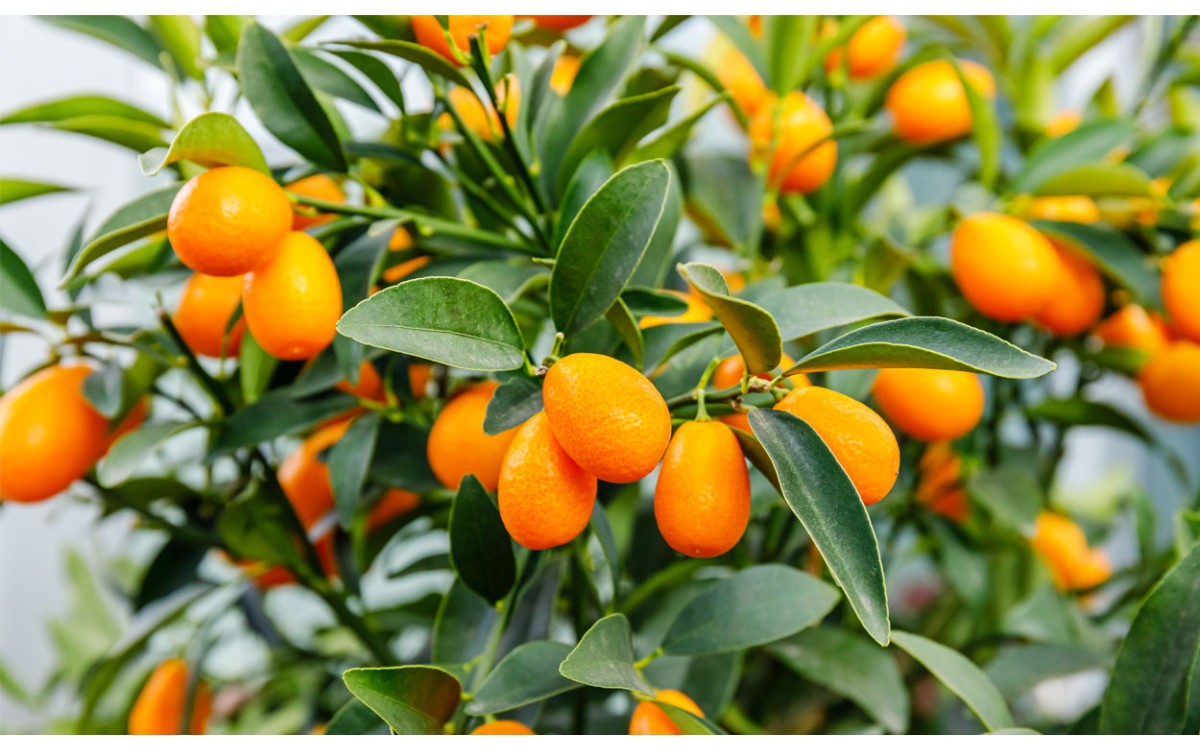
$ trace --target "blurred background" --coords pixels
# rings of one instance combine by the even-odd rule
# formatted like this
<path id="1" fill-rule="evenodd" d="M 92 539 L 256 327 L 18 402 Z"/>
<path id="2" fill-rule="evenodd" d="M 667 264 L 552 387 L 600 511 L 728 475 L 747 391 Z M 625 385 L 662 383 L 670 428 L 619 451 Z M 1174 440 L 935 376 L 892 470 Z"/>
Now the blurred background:
<path id="1" fill-rule="evenodd" d="M 154 547 L 139 548 L 128 517 L 117 516 L 99 521 L 96 507 L 67 496 L 44 504 L 0 506 L 0 680 L 14 679 L 27 690 L 42 686 L 51 675 L 65 641 L 59 635 L 81 624 L 72 619 L 72 597 L 86 590 L 87 571 L 134 569 Z M 0 233 L 34 270 L 51 305 L 65 298 L 55 291 L 64 249 L 82 221 L 85 233 L 95 228 L 113 209 L 156 185 L 155 179 L 144 177 L 130 151 L 87 138 L 28 125 L 0 127 L 0 174 L 68 185 L 75 191 L 0 207 Z M 162 115 L 170 111 L 170 93 L 164 76 L 118 50 L 29 17 L 0 17 L 0 114 L 70 94 L 108 94 Z M 1161 508 L 1178 508 L 1183 499 L 1181 488 L 1161 459 L 1152 459 L 1139 441 L 1101 429 L 1073 429 L 1055 493 L 1057 503 L 1083 516 L 1104 514 L 1130 482 L 1142 484 Z M 1062 108 L 1082 109 L 1103 80 L 1112 78 L 1119 96 L 1135 90 L 1137 70 L 1144 49 L 1142 27 L 1132 23 L 1070 68 L 1059 93 Z M 6 389 L 46 357 L 37 339 L 26 335 L 0 338 L 0 382 Z M 151 317 L 150 295 L 133 297 L 114 284 L 91 300 L 96 318 L 134 322 Z M 1071 712 L 1073 692 L 1103 689 L 1101 675 L 1084 676 L 1072 685 L 1046 683 L 1035 697 L 1047 713 Z M 1090 394 L 1146 418 L 1142 401 L 1133 381 L 1111 377 L 1094 384 Z M 1148 417 L 1144 420 L 1186 459 L 1200 457 L 1200 429 L 1173 428 Z M 715 31 L 708 22 L 695 18 L 671 36 L 671 44 L 697 56 L 710 45 Z M 742 137 L 722 112 L 707 117 L 704 144 L 743 153 Z M 0 729 L 13 732 L 38 728 L 29 709 L 0 692 Z M 262 146 L 270 164 L 288 163 L 290 153 L 261 128 L 245 106 L 235 112 Z M 365 33 L 355 21 L 339 17 L 322 26 L 310 40 L 345 38 Z M 342 108 L 353 131 L 371 132 L 387 125 L 382 117 L 361 108 Z M 415 111 L 428 106 L 431 96 L 414 77 L 407 78 L 405 93 Z M 1133 551 L 1132 531 L 1112 541 L 1107 551 L 1117 567 Z M 889 578 L 892 587 L 920 585 L 920 570 Z M 262 21 L 273 30 L 287 27 L 295 18 L 267 17 Z M 595 27 L 579 29 L 583 46 Z M 103 577 L 99 587 L 88 595 L 105 596 Z"/>

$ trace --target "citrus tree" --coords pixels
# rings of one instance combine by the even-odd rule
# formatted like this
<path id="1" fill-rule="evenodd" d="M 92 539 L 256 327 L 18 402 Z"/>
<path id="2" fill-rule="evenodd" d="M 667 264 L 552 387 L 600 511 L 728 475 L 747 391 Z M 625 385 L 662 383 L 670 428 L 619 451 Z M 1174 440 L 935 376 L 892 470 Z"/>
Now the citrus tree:
<path id="1" fill-rule="evenodd" d="M 40 690 L 4 671 L 2 684 L 15 701 L 68 691 L 76 709 L 45 724 L 86 732 L 569 733 L 953 732 L 1189 732 L 1200 730 L 1200 478 L 1183 429 L 1168 430 L 1108 402 L 1095 385 L 1135 378 L 1151 412 L 1167 422 L 1200 423 L 1200 112 L 1196 18 L 386 16 L 357 18 L 356 34 L 310 36 L 328 20 L 311 17 L 275 33 L 248 16 L 48 17 L 46 21 L 125 49 L 171 80 L 172 105 L 154 113 L 106 96 L 78 95 L 3 114 L 0 125 L 37 124 L 126 146 L 148 177 L 146 191 L 64 249 L 57 286 L 40 289 L 19 250 L 2 244 L 4 335 L 40 337 L 50 352 L 0 400 L 0 490 L 6 515 L 66 493 L 136 523 L 156 551 L 134 569 L 89 572 L 73 557 L 76 609 L 53 628 L 63 664 Z M 1080 497 L 1055 484 L 1070 436 L 1099 428 L 1144 443 L 1165 475 L 1154 491 L 1112 481 Z M 1136 96 L 1119 96 L 1107 80 L 1079 113 L 1060 108 L 1058 80 L 1079 58 L 1120 29 L 1138 25 L 1147 44 Z M 1103 674 L 1067 714 L 1047 714 L 1026 697 L 1047 679 Z M 111 326 L 88 306 L 101 283 L 128 289 L 127 305 L 156 313 L 150 328 Z M 294 155 L 271 165 L 243 123 L 250 117 Z M 4 204 L 63 190 L 55 184 L 5 178 Z M 128 600 L 115 612 L 96 593 L 96 577 Z M 373 129 L 348 126 L 349 107 L 372 114 Z M 703 53 L 692 42 L 708 27 L 716 41 Z"/>

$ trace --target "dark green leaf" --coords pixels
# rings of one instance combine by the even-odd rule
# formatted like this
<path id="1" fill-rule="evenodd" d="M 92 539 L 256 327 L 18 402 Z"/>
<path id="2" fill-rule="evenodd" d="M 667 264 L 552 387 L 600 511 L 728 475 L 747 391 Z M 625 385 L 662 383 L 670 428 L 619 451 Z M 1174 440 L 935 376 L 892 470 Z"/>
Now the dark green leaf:
<path id="1" fill-rule="evenodd" d="M 1132 122 L 1125 120 L 1102 119 L 1091 121 L 1060 137 L 1039 143 L 1030 153 L 1021 170 L 1013 180 L 1013 191 L 1019 193 L 1033 192 L 1049 179 L 1073 168 L 1100 160 L 1132 138 L 1135 132 Z"/>
<path id="2" fill-rule="evenodd" d="M 458 278 L 474 281 L 495 291 L 506 304 L 510 304 L 538 285 L 548 283 L 548 276 L 545 269 L 522 260 L 484 260 L 470 265 L 457 274 Z"/>
<path id="3" fill-rule="evenodd" d="M 663 641 L 664 652 L 671 655 L 699 656 L 743 650 L 779 640 L 817 623 L 832 610 L 839 598 L 837 590 L 816 578 L 793 568 L 776 564 L 764 564 L 745 569 L 705 589 L 682 610 L 672 624 Z"/>
<path id="4" fill-rule="evenodd" d="M 0 237 L 0 307 L 14 314 L 37 319 L 46 318 L 46 309 L 44 299 L 34 276 L 16 251 Z"/>
<path id="5" fill-rule="evenodd" d="M 656 159 L 671 159 L 683 148 L 691 137 L 693 130 L 697 124 L 713 107 L 731 99 L 728 93 L 724 93 L 709 100 L 685 118 L 674 124 L 649 141 L 636 147 L 628 159 L 632 163 Z"/>
<path id="6" fill-rule="evenodd" d="M 706 264 L 693 262 L 679 265 L 678 269 L 680 274 L 712 310 L 738 348 L 746 367 L 753 373 L 768 372 L 780 364 L 782 353 L 782 341 L 779 327 L 771 314 L 756 304 L 730 296 L 725 278 L 717 268 Z"/>
<path id="7" fill-rule="evenodd" d="M 683 188 L 674 165 L 670 164 L 671 178 L 663 213 L 639 264 L 628 283 L 655 288 L 661 287 L 666 279 L 674 256 L 674 241 L 683 213 Z"/>
<path id="8" fill-rule="evenodd" d="M 583 206 L 603 185 L 614 173 L 611 157 L 603 151 L 597 151 L 586 156 L 577 167 L 561 198 L 552 245 L 556 247 L 560 247 L 568 229 Z"/>
<path id="9" fill-rule="evenodd" d="M 986 469 L 973 475 L 968 482 L 967 488 L 972 500 L 986 508 L 998 520 L 1026 535 L 1032 535 L 1037 515 L 1045 505 L 1037 476 L 1029 468 L 1013 465 Z"/>
<path id="10" fill-rule="evenodd" d="M 452 506 L 449 523 L 451 562 L 463 583 L 486 600 L 495 603 L 504 598 L 512 588 L 517 573 L 511 540 L 503 524 L 498 510 L 485 489 L 474 475 L 468 475 L 462 480 Z"/>
<path id="11" fill-rule="evenodd" d="M 792 340 L 833 328 L 854 324 L 877 318 L 907 317 L 910 313 L 890 298 L 864 287 L 854 284 L 838 282 L 819 282 L 796 286 L 768 294 L 761 301 L 762 306 L 776 318 L 783 340 Z"/>
<path id="12" fill-rule="evenodd" d="M 375 40 L 367 41 L 347 40 L 331 41 L 327 43 L 377 51 L 397 57 L 416 64 L 425 72 L 443 77 L 461 86 L 471 87 L 470 81 L 459 68 L 438 54 L 416 43 L 393 39 L 377 41 Z"/>
<path id="13" fill-rule="evenodd" d="M 633 314 L 640 317 L 647 315 L 672 316 L 679 315 L 687 311 L 688 305 L 679 295 L 654 289 L 641 287 L 628 287 L 621 293 L 621 298 Z"/>
<path id="14" fill-rule="evenodd" d="M 65 276 L 64 284 L 73 280 L 91 263 L 107 254 L 136 240 L 166 229 L 168 211 L 175 196 L 183 184 L 175 184 L 142 196 L 123 206 L 106 219 L 85 243 L 73 260 Z"/>
<path id="15" fill-rule="evenodd" d="M 327 460 L 331 485 L 335 500 L 335 508 L 343 528 L 348 528 L 360 506 L 362 490 L 375 452 L 382 418 L 380 412 L 371 412 L 353 420 L 343 437 L 337 441 L 329 451 Z"/>
<path id="16" fill-rule="evenodd" d="M 144 175 L 154 175 L 168 165 L 184 160 L 190 161 L 207 167 L 228 165 L 248 167 L 269 175 L 270 171 L 258 145 L 233 116 L 218 112 L 208 112 L 195 117 L 183 126 L 166 152 L 154 151 L 140 155 L 139 160 Z"/>
<path id="17" fill-rule="evenodd" d="M 684 735 L 725 735 L 724 731 L 709 719 L 695 715 L 673 704 L 655 700 L 654 703 L 660 707 Z"/>
<path id="18" fill-rule="evenodd" d="M 467 707 L 467 713 L 476 716 L 501 713 L 542 701 L 577 688 L 579 684 L 565 678 L 559 674 L 559 666 L 571 651 L 570 645 L 549 641 L 534 641 L 519 645 L 498 663 L 474 695 L 474 699 Z"/>
<path id="19" fill-rule="evenodd" d="M 339 99 L 353 103 L 361 107 L 380 113 L 379 107 L 363 87 L 355 80 L 335 64 L 309 51 L 302 49 L 295 49 L 291 52 L 293 60 L 305 79 L 312 88 Z"/>
<path id="20" fill-rule="evenodd" d="M 629 351 L 633 359 L 635 368 L 640 370 L 643 366 L 644 352 L 644 341 L 637 320 L 622 299 L 619 296 L 606 313 L 606 318 L 608 322 L 617 333 Z"/>
<path id="21" fill-rule="evenodd" d="M 572 178 L 578 165 L 592 153 L 599 151 L 610 156 L 614 165 L 621 165 L 642 138 L 666 123 L 670 110 L 671 103 L 680 89 L 676 85 L 649 93 L 618 100 L 597 115 L 574 138 L 561 164 L 558 180 L 558 188 L 561 193 Z"/>
<path id="22" fill-rule="evenodd" d="M 385 722 L 369 708 L 356 698 L 352 698 L 333 715 L 325 727 L 324 735 L 390 735 L 390 730 Z"/>
<path id="23" fill-rule="evenodd" d="M 172 437 L 199 424 L 195 422 L 160 422 L 141 426 L 118 439 L 106 456 L 97 467 L 97 478 L 102 486 L 112 487 L 121 483 L 130 478 L 146 459 L 164 443 Z"/>
<path id="24" fill-rule="evenodd" d="M 1050 237 L 1082 250 L 1093 259 L 1102 272 L 1133 293 L 1137 301 L 1150 306 L 1157 306 L 1159 298 L 1159 278 L 1155 268 L 1155 258 L 1144 253 L 1123 234 L 1109 227 L 1065 222 L 1035 221 L 1032 226 Z"/>
<path id="25" fill-rule="evenodd" d="M 427 734 L 444 734 L 444 726 L 452 717 L 460 699 L 461 687 L 457 679 L 446 671 L 430 666 L 396 666 L 398 667 L 356 668 L 343 673 L 343 680 L 351 693 L 387 722 L 393 733 L 404 735 Z"/>
<path id="26" fill-rule="evenodd" d="M 496 609 L 466 586 L 461 580 L 456 578 L 439 607 L 432 636 L 432 654 L 434 662 L 450 665 L 466 665 L 478 657 L 484 648 L 494 623 L 499 616 Z"/>
<path id="27" fill-rule="evenodd" d="M 865 507 L 851 481 L 823 440 L 808 424 L 786 412 L 756 408 L 749 416 L 752 429 L 766 451 L 777 473 L 785 500 L 806 529 L 866 630 L 881 645 L 888 645 L 890 626 L 887 596 L 877 539 Z"/>
<path id="28" fill-rule="evenodd" d="M 197 568 L 207 555 L 208 549 L 204 546 L 169 538 L 147 567 L 133 600 L 134 612 L 140 611 L 150 604 L 165 598 L 199 580 Z"/>
<path id="29" fill-rule="evenodd" d="M 298 561 L 299 553 L 295 540 L 289 530 L 292 526 L 286 517 L 288 500 L 276 486 L 263 484 L 223 508 L 216 520 L 216 531 L 232 554 L 241 558 L 280 564 L 290 564 Z"/>
<path id="30" fill-rule="evenodd" d="M 944 685 L 967 704 L 988 730 L 997 730 L 1015 727 L 1014 722 L 1008 707 L 999 691 L 982 670 L 957 651 L 918 635 L 901 631 L 893 631 L 892 641 L 922 664 Z"/>
<path id="31" fill-rule="evenodd" d="M 1051 398 L 1025 408 L 1027 415 L 1037 420 L 1068 427 L 1073 426 L 1087 426 L 1104 427 L 1130 434 L 1150 444 L 1154 444 L 1154 438 L 1142 424 L 1124 412 L 1107 403 L 1089 401 L 1081 397 L 1063 399 Z"/>
<path id="32" fill-rule="evenodd" d="M 111 15 L 85 15 L 81 16 L 40 16 L 40 20 L 99 39 L 128 52 L 157 67 L 162 68 L 160 56 L 163 50 L 150 33 L 125 16 Z"/>
<path id="33" fill-rule="evenodd" d="M 356 406 L 358 402 L 354 396 L 340 392 L 317 398 L 301 400 L 295 398 L 284 389 L 270 392 L 252 404 L 231 416 L 220 429 L 212 449 L 214 453 L 221 453 L 270 441 L 282 436 L 306 429 L 345 412 Z"/>
<path id="34" fill-rule="evenodd" d="M 426 277 L 400 283 L 376 293 L 345 313 L 337 325 L 342 335 L 365 344 L 468 370 L 487 371 L 514 370 L 525 364 L 524 343 L 512 313 L 495 292 L 477 283 L 449 277 Z"/>
<path id="35" fill-rule="evenodd" d="M 495 435 L 518 426 L 542 410 L 542 392 L 541 381 L 522 377 L 513 377 L 501 384 L 494 393 L 488 404 L 483 426 L 484 431 L 490 435 Z"/>
<path id="36" fill-rule="evenodd" d="M 238 357 L 238 374 L 243 400 L 246 405 L 254 403 L 266 392 L 279 361 L 267 353 L 257 342 L 249 330 L 244 330 Z M 295 394 L 299 397 L 307 394 Z"/>
<path id="37" fill-rule="evenodd" d="M 630 690 L 645 693 L 652 692 L 635 669 L 631 627 L 624 614 L 613 614 L 599 620 L 589 629 L 561 663 L 559 671 L 562 676 L 575 682 L 596 687 Z"/>
<path id="38" fill-rule="evenodd" d="M 759 221 L 757 217 L 761 212 L 761 179 L 752 172 L 746 158 L 718 155 L 694 156 L 686 155 L 679 160 L 690 215 L 703 217 L 705 230 L 716 231 L 715 241 L 733 247 L 747 242 Z"/>
<path id="39" fill-rule="evenodd" d="M 440 486 L 429 466 L 426 450 L 427 432 L 411 424 L 386 422 L 381 429 L 380 444 L 388 446 L 387 451 L 377 451 L 371 470 L 371 478 L 386 486 L 403 488 L 416 492 L 422 492 Z"/>
<path id="40" fill-rule="evenodd" d="M 348 50 L 336 50 L 331 52 L 353 66 L 365 76 L 386 96 L 402 110 L 405 106 L 403 93 L 397 76 L 387 64 L 378 58 L 368 53 Z"/>

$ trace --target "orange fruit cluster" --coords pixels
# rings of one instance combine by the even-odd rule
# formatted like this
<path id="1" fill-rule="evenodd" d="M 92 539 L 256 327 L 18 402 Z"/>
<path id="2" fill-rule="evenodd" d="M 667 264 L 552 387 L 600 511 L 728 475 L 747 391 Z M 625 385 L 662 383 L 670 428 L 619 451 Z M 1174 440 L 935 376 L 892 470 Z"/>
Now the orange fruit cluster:
<path id="1" fill-rule="evenodd" d="M 741 355 L 734 355 L 721 361 L 713 372 L 712 379 L 713 386 L 719 389 L 729 388 L 740 384 L 745 372 L 745 365 Z M 719 421 L 747 432 L 753 432 L 746 413 L 735 413 L 719 417 Z M 795 388 L 810 386 L 811 382 L 805 374 L 800 373 L 787 378 Z M 786 370 L 796 363 L 788 354 L 783 354 L 778 369 Z M 757 377 L 769 380 L 773 377 L 766 373 L 757 375 Z"/>
<path id="2" fill-rule="evenodd" d="M 1049 568 L 1056 587 L 1065 591 L 1090 588 L 1107 581 L 1112 573 L 1110 564 L 1102 551 L 1090 549 L 1082 529 L 1069 518 L 1055 513 L 1043 512 L 1038 515 L 1031 546 Z"/>
<path id="3" fill-rule="evenodd" d="M 88 365 L 53 365 L 27 377 L 0 398 L 0 499 L 20 503 L 39 502 L 60 494 L 85 475 L 119 438 L 142 422 L 146 414 L 146 402 L 136 404 L 115 429 L 110 430 L 108 420 L 89 403 L 83 393 L 84 380 L 95 371 Z"/>
<path id="4" fill-rule="evenodd" d="M 913 369 L 882 369 L 874 382 L 872 393 L 884 416 L 901 431 L 917 439 L 926 441 L 953 440 L 961 437 L 975 428 L 982 416 L 985 404 L 985 395 L 979 376 L 973 373 L 945 370 Z"/>
<path id="5" fill-rule="evenodd" d="M 448 15 L 448 29 L 443 29 L 434 15 L 412 15 L 411 19 L 413 33 L 418 43 L 443 57 L 455 65 L 462 65 L 460 58 L 470 55 L 470 37 L 478 35 L 481 29 L 487 28 L 484 35 L 489 54 L 495 55 L 505 47 L 511 35 L 514 17 L 510 15 Z"/>
<path id="6" fill-rule="evenodd" d="M 629 727 L 629 735 L 682 735 L 682 731 L 661 707 L 650 701 L 639 701 L 632 715 Z M 690 697 L 678 690 L 667 689 L 658 691 L 654 697 L 658 700 L 679 708 L 703 719 L 704 713 Z"/>
<path id="7" fill-rule="evenodd" d="M 962 460 L 949 441 L 942 440 L 929 443 L 918 462 L 918 482 L 913 496 L 932 512 L 961 524 L 965 522 L 970 514 L 966 490 L 962 480 Z"/>
<path id="8" fill-rule="evenodd" d="M 128 722 L 128 735 L 174 735 L 183 733 L 197 735 L 203 734 L 211 711 L 212 702 L 211 691 L 203 680 L 198 683 L 194 692 L 190 723 L 186 732 L 181 732 L 186 708 L 188 677 L 188 665 L 182 659 L 172 658 L 163 661 L 155 668 L 140 691 L 130 712 Z"/>

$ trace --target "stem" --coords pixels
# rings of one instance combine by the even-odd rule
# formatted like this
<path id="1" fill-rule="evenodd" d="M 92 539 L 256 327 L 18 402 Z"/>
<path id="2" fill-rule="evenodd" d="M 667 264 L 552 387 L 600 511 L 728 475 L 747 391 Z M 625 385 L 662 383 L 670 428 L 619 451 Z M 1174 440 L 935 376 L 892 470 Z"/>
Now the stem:
<path id="1" fill-rule="evenodd" d="M 165 309 L 161 304 L 161 298 L 156 313 L 163 328 L 172 340 L 184 354 L 187 368 L 196 378 L 205 391 L 212 397 L 222 415 L 231 414 L 235 409 L 232 400 L 219 382 L 214 379 L 202 366 L 184 340 Z"/>
<path id="2" fill-rule="evenodd" d="M 719 365 L 722 360 L 718 357 L 713 357 L 703 373 L 694 391 L 697 407 L 697 412 L 696 421 L 708 421 L 710 418 L 707 411 L 705 401 L 706 394 L 705 390 L 710 379 L 714 371 Z"/>

